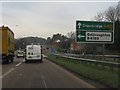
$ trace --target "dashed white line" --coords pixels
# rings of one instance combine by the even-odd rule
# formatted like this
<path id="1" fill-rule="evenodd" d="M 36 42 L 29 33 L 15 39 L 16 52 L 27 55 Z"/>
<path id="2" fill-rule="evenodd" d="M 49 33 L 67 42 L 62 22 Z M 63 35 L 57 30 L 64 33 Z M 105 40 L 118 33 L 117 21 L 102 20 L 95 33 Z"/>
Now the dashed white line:
<path id="1" fill-rule="evenodd" d="M 16 65 L 17 66 L 18 66 L 23 62 L 21 62 Z"/>
<path id="2" fill-rule="evenodd" d="M 0 78 L 4 78 L 6 76 L 16 68 L 11 68 L 10 70 L 1 76 L 0 77 Z M 20 65 L 21 64 L 23 63 L 21 62 L 17 64 L 16 67 Z"/>
<path id="3" fill-rule="evenodd" d="M 11 69 L 7 72 L 1 76 L 0 77 L 0 78 L 4 78 L 6 76 L 15 69 L 13 68 Z"/>
<path id="4" fill-rule="evenodd" d="M 45 82 L 43 74 L 41 77 L 44 85 L 45 87 L 46 89 L 47 87 L 46 82 Z"/>
<path id="5" fill-rule="evenodd" d="M 25 62 L 25 60 L 22 61 Z"/>

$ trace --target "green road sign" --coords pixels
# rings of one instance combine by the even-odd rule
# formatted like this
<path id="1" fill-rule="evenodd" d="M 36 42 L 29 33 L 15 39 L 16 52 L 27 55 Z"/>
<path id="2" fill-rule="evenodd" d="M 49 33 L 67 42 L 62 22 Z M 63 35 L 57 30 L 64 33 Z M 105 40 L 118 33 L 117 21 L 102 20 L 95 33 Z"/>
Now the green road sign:
<path id="1" fill-rule="evenodd" d="M 85 33 L 87 32 L 84 31 L 80 32 L 82 31 L 78 31 L 76 32 L 77 40 L 78 41 L 82 41 L 82 42 L 86 41 L 85 38 L 86 38 L 86 34 Z"/>
<path id="2" fill-rule="evenodd" d="M 113 26 L 113 23 L 111 22 L 102 22 L 88 21 L 76 21 L 76 38 L 77 42 L 86 43 L 112 43 L 114 42 L 113 37 L 114 39 L 114 35 L 113 28 L 114 30 Z"/>
<path id="3" fill-rule="evenodd" d="M 76 21 L 76 29 L 79 30 L 113 30 L 113 23 L 111 22 L 102 22 L 88 21 Z"/>

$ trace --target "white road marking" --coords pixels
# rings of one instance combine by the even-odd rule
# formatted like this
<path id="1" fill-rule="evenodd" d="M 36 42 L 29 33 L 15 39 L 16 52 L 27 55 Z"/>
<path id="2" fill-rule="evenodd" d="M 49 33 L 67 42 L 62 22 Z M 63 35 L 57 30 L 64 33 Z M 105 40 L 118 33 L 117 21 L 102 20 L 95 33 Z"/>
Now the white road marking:
<path id="1" fill-rule="evenodd" d="M 7 72 L 1 76 L 0 77 L 0 78 L 4 78 L 6 76 L 15 69 L 13 68 L 11 69 Z"/>
<path id="2" fill-rule="evenodd" d="M 45 87 L 46 88 L 47 88 L 46 81 L 45 83 L 44 77 L 45 76 L 41 75 L 42 80 Z"/>
<path id="3" fill-rule="evenodd" d="M 25 59 L 22 61 L 25 62 Z"/>
<path id="4" fill-rule="evenodd" d="M 4 74 L 0 76 L 0 78 L 4 78 L 6 76 L 16 68 L 11 68 L 9 71 Z M 21 64 L 23 63 L 21 62 L 17 64 L 16 67 L 20 65 Z"/>
<path id="5" fill-rule="evenodd" d="M 16 65 L 17 66 L 18 66 L 23 62 L 21 62 Z"/>

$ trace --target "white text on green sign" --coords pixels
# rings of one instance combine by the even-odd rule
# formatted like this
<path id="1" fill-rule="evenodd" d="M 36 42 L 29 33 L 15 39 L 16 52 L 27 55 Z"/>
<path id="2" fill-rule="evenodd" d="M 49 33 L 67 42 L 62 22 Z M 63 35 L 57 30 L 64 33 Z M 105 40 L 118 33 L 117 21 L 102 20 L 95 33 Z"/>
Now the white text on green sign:
<path id="1" fill-rule="evenodd" d="M 88 21 L 76 21 L 76 29 L 79 30 L 113 30 L 113 23 L 111 22 L 102 22 Z"/>

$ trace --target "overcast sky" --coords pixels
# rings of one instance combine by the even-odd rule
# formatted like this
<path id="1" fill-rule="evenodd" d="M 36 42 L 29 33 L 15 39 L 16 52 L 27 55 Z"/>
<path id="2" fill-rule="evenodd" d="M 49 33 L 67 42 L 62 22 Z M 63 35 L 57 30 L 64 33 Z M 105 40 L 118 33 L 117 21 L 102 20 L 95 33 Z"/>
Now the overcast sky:
<path id="1" fill-rule="evenodd" d="M 0 22 L 0 25 L 4 25 L 3 24 L 8 26 L 12 29 L 15 34 L 15 38 L 27 37 L 28 36 L 41 37 L 46 38 L 50 36 L 50 38 L 53 34 L 60 33 L 64 35 L 68 35 L 66 34 L 71 31 L 75 31 L 75 24 L 76 20 L 93 20 L 94 16 L 99 12 L 102 12 L 106 10 L 111 6 L 114 6 L 118 4 L 117 0 L 115 1 L 117 2 L 96 2 L 98 1 L 90 2 L 91 1 L 85 2 L 46 2 L 2 2 L 2 12 L 1 11 L 2 15 L 2 22 Z"/>

